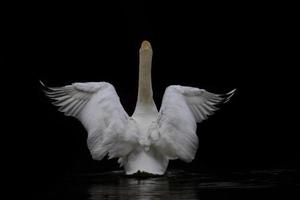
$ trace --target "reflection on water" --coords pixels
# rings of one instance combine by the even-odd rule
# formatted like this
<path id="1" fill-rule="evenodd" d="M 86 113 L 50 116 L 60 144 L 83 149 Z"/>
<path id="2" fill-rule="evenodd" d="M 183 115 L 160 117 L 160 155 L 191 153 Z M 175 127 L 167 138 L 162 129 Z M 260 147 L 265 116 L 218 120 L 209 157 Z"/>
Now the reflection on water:
<path id="1" fill-rule="evenodd" d="M 139 200 L 158 199 L 172 199 L 176 198 L 183 199 L 196 199 L 196 193 L 195 188 L 183 184 L 185 181 L 182 179 L 177 182 L 167 176 L 162 177 L 148 178 L 142 178 L 144 179 L 130 177 L 130 178 L 125 177 L 121 177 L 115 182 L 105 181 L 105 184 L 99 184 L 91 185 L 88 191 L 91 196 L 90 197 L 91 200 L 97 200 L 109 197 L 109 199 L 135 199 Z"/>
<path id="2" fill-rule="evenodd" d="M 88 191 L 91 196 L 90 199 L 93 200 L 97 200 L 102 199 L 109 196 L 109 199 L 135 199 L 139 200 L 158 199 L 166 199 L 172 195 L 180 195 L 180 191 L 174 191 L 170 195 L 170 191 L 168 179 L 164 177 L 160 178 L 141 179 L 131 178 L 122 178 L 118 180 L 118 183 L 112 184 L 97 184 L 90 187 Z M 194 194 L 187 194 L 186 199 L 193 199 Z"/>
<path id="3" fill-rule="evenodd" d="M 125 177 L 121 171 L 98 174 L 83 175 L 79 175 L 66 181 L 67 183 L 53 199 L 57 199 L 63 197 L 62 199 L 83 200 L 118 199 L 135 199 L 139 200 L 158 199 L 222 199 L 254 199 L 252 198 L 268 199 L 280 196 L 286 199 L 291 191 L 295 191 L 300 188 L 298 183 L 291 172 L 284 170 L 270 170 L 268 171 L 237 172 L 225 175 L 202 173 L 193 173 L 182 171 L 170 171 L 165 176 L 148 178 Z"/>

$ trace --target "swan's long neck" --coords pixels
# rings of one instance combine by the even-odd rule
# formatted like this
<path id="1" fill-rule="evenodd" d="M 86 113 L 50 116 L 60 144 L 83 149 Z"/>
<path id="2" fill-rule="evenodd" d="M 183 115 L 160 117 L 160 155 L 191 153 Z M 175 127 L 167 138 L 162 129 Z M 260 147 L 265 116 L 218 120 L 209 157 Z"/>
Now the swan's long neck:
<path id="1" fill-rule="evenodd" d="M 157 109 L 154 102 L 153 97 L 152 87 L 151 76 L 152 54 L 153 54 L 151 46 L 149 42 L 148 41 L 144 41 L 140 49 L 139 54 L 139 80 L 138 93 L 138 97 L 136 106 L 134 114 L 137 114 L 143 112 L 148 112 L 150 111 L 157 112 Z"/>

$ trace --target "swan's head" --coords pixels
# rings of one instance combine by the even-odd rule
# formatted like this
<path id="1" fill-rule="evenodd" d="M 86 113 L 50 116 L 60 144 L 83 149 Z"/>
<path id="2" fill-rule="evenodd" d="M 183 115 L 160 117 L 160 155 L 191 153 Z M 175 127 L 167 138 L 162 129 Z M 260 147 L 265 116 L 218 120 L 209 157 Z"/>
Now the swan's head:
<path id="1" fill-rule="evenodd" d="M 144 40 L 141 45 L 140 49 L 140 53 L 142 51 L 152 51 L 151 45 L 149 41 L 145 40 Z"/>

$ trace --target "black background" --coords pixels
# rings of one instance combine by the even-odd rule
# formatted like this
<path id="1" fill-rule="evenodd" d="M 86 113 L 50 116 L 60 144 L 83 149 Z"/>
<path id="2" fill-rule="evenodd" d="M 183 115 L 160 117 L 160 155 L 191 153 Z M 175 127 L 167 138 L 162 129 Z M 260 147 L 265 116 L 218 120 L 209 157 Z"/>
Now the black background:
<path id="1" fill-rule="evenodd" d="M 7 104 L 2 105 L 9 110 L 6 115 L 9 139 L 4 141 L 5 154 L 9 157 L 11 166 L 25 176 L 26 181 L 46 184 L 53 181 L 59 181 L 61 177 L 71 174 L 86 172 L 98 172 L 119 169 L 116 160 L 93 161 L 86 146 L 86 132 L 79 122 L 58 112 L 41 91 L 40 80 L 51 86 L 61 86 L 75 82 L 98 81 L 107 81 L 115 86 L 125 110 L 131 115 L 135 106 L 137 94 L 138 72 L 138 50 L 143 40 L 150 40 L 154 52 L 152 69 L 154 98 L 159 108 L 165 88 L 169 85 L 177 84 L 202 88 L 215 93 L 224 93 L 237 87 L 236 95 L 213 116 L 198 126 L 199 148 L 195 160 L 189 164 L 178 161 L 171 161 L 169 168 L 182 168 L 190 170 L 207 170 L 216 171 L 258 168 L 299 168 L 299 141 L 296 136 L 300 133 L 295 129 L 296 118 L 294 114 L 298 105 L 295 69 L 296 65 L 296 50 L 294 14 L 286 5 L 274 4 L 243 4 L 213 3 L 209 5 L 201 3 L 185 4 L 172 2 L 167 4 L 145 2 L 128 4 L 115 2 L 110 4 L 95 5 L 38 3 L 13 6 L 11 11 L 4 15 L 4 20 L 8 25 L 5 29 L 4 65 L 9 73 L 3 72 L 4 87 Z"/>

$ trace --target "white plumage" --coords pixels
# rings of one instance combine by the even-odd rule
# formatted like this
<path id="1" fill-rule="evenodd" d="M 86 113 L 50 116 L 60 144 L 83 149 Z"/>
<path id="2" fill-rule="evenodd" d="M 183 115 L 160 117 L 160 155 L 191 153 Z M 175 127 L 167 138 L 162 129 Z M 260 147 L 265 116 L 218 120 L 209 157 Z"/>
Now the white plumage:
<path id="1" fill-rule="evenodd" d="M 198 146 L 198 139 L 196 133 L 197 123 L 201 122 L 214 113 L 217 109 L 216 105 L 227 102 L 234 93 L 235 90 L 223 95 L 214 94 L 201 89 L 176 85 L 170 86 L 166 89 L 163 99 L 160 111 L 158 111 L 152 97 L 151 71 L 152 49 L 149 42 L 144 41 L 140 49 L 139 84 L 138 100 L 134 114 L 130 117 L 125 111 L 113 86 L 106 82 L 98 82 L 76 83 L 67 86 L 54 88 L 45 86 L 47 96 L 54 100 L 53 104 L 59 107 L 59 111 L 63 112 L 65 115 L 77 118 L 83 125 L 88 133 L 87 143 L 93 159 L 100 160 L 108 154 L 109 158 L 117 158 L 121 166 L 124 166 L 126 174 L 133 174 L 139 172 L 144 172 L 161 175 L 165 173 L 169 160 L 176 159 L 180 159 L 186 162 L 190 162 L 194 159 Z"/>

